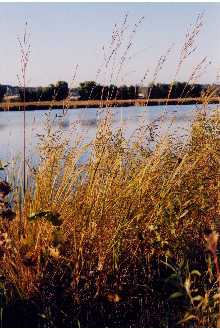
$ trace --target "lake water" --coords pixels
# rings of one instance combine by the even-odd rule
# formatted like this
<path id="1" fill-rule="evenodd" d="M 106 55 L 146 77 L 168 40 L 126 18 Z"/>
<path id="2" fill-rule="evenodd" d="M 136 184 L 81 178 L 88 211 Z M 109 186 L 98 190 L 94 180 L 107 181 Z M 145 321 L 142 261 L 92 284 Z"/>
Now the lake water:
<path id="1" fill-rule="evenodd" d="M 0 112 L 0 160 L 8 161 L 22 156 L 23 144 L 23 112 Z M 149 123 L 159 118 L 165 112 L 165 106 L 159 106 L 137 107 L 133 106 L 129 107 L 112 108 L 113 128 L 124 127 L 126 137 L 130 136 L 138 126 L 144 122 Z M 59 127 L 64 130 L 66 135 L 70 134 L 72 122 L 78 121 L 80 129 L 86 136 L 87 141 L 91 140 L 95 135 L 98 117 L 98 111 L 94 108 L 88 109 L 76 109 L 68 111 L 64 118 L 62 118 L 62 110 L 51 110 L 51 116 L 53 120 L 53 125 Z M 201 108 L 201 105 L 182 105 L 180 106 L 172 105 L 166 107 L 166 113 L 164 119 L 160 124 L 158 131 L 162 135 L 168 130 L 180 136 L 185 135 L 188 128 L 194 112 Z M 37 145 L 39 141 L 38 135 L 43 133 L 45 120 L 48 110 L 39 110 L 35 111 L 26 111 L 27 153 L 30 158 L 35 158 L 37 155 Z M 209 109 L 217 108 L 217 105 L 210 105 Z M 173 124 L 170 126 L 172 120 Z"/>

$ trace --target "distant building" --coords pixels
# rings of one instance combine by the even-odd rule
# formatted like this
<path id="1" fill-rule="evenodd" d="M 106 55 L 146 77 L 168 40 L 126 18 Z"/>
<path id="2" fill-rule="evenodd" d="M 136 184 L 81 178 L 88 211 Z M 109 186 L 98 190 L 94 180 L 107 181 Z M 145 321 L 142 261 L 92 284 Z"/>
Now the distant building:
<path id="1" fill-rule="evenodd" d="M 6 87 L 6 92 L 4 96 L 4 99 L 2 99 L 6 102 L 13 102 L 20 101 L 19 87 L 15 87 L 8 85 Z"/>
<path id="2" fill-rule="evenodd" d="M 8 102 L 14 102 L 22 100 L 20 99 L 20 95 L 14 95 L 12 96 L 4 96 L 4 97 L 3 101 Z"/>
<path id="3" fill-rule="evenodd" d="M 76 88 L 72 88 L 71 90 L 70 88 L 68 99 L 71 100 L 76 100 L 76 101 L 80 99 L 80 95 L 78 89 Z"/>
<path id="4" fill-rule="evenodd" d="M 148 98 L 148 95 L 149 91 L 148 87 L 138 87 L 138 94 L 137 94 L 139 99 L 144 99 Z"/>

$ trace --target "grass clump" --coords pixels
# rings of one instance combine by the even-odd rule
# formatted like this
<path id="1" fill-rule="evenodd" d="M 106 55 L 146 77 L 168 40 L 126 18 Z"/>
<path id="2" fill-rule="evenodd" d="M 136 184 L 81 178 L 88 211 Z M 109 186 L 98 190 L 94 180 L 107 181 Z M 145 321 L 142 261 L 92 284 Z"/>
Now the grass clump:
<path id="1" fill-rule="evenodd" d="M 218 275 L 215 270 L 213 255 L 206 246 L 211 234 L 219 230 L 219 189 L 220 119 L 218 109 L 211 114 L 204 110 L 197 113 L 191 125 L 189 136 L 184 142 L 170 135 L 158 139 L 153 129 L 140 127 L 128 142 L 122 129 L 113 130 L 111 118 L 108 114 L 99 121 L 96 136 L 90 144 L 85 145 L 80 137 L 72 141 L 63 140 L 59 132 L 48 130 L 40 147 L 41 160 L 38 167 L 28 173 L 25 197 L 22 202 L 18 187 L 5 184 L 12 192 L 14 220 L 9 221 L 1 215 L 1 252 L 0 262 L 3 293 L 5 300 L 2 310 L 2 325 L 14 326 L 14 322 L 20 326 L 90 326 L 145 327 L 186 325 L 195 326 L 215 326 L 218 316 Z M 87 151 L 88 157 L 83 163 L 80 159 Z"/>

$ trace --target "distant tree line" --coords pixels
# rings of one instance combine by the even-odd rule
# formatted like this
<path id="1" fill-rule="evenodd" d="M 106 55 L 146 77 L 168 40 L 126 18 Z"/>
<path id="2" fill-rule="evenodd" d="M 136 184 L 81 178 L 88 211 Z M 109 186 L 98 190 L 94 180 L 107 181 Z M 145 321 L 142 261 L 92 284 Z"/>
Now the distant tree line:
<path id="1" fill-rule="evenodd" d="M 84 100 L 92 99 L 95 100 L 100 100 L 113 99 L 117 98 L 118 99 L 134 99 L 138 97 L 138 87 L 136 86 L 127 86 L 125 85 L 118 87 L 114 85 L 107 86 L 103 86 L 99 84 L 98 84 L 94 81 L 86 81 L 79 84 L 78 91 L 81 99 Z"/>
<path id="2" fill-rule="evenodd" d="M 200 97 L 202 93 L 208 87 L 205 85 L 199 84 L 195 84 L 191 85 L 186 83 L 187 82 L 174 82 L 174 83 L 171 90 L 170 97 L 170 98 L 195 97 Z M 167 98 L 170 88 L 170 84 L 164 84 L 159 83 L 155 84 L 151 84 L 148 86 L 150 95 L 150 98 L 161 99 Z"/>
<path id="3" fill-rule="evenodd" d="M 76 98 L 83 100 L 92 100 L 121 99 L 125 100 L 130 99 L 144 98 L 149 97 L 153 99 L 160 99 L 167 98 L 170 88 L 170 84 L 161 83 L 151 84 L 147 87 L 143 87 L 131 85 L 129 86 L 124 85 L 118 87 L 114 85 L 104 86 L 93 81 L 85 81 L 80 83 L 78 87 L 74 89 Z M 36 101 L 40 101 L 63 100 L 70 96 L 73 90 L 69 88 L 68 83 L 64 81 L 59 81 L 55 84 L 51 84 L 46 87 L 29 87 L 25 88 L 25 99 L 27 102 Z M 202 93 L 207 87 L 207 85 L 198 84 L 188 85 L 184 82 L 175 82 L 172 86 L 172 90 L 170 94 L 170 98 L 189 97 L 200 97 Z M 4 96 L 8 96 L 7 93 L 8 87 L 5 85 L 0 85 L 0 102 L 4 100 Z M 12 88 L 17 88 L 19 92 L 20 101 L 24 101 L 24 89 L 22 88 L 9 86 Z"/>
<path id="4" fill-rule="evenodd" d="M 0 103 L 2 101 L 5 95 L 7 88 L 5 85 L 0 85 Z"/>
<path id="5" fill-rule="evenodd" d="M 20 99 L 23 101 L 24 99 L 24 93 L 25 91 L 25 100 L 26 102 L 37 101 L 50 101 L 55 100 L 59 101 L 67 98 L 69 92 L 68 83 L 64 81 L 58 81 L 56 85 L 52 84 L 46 87 L 29 88 L 23 89 L 25 88 L 19 88 Z"/>

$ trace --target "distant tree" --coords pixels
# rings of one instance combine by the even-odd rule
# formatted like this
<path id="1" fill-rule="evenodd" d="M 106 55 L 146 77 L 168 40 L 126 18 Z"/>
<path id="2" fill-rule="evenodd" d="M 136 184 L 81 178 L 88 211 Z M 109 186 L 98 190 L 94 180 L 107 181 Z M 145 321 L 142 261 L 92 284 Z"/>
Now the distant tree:
<path id="1" fill-rule="evenodd" d="M 55 99 L 58 100 L 62 100 L 66 98 L 67 98 L 69 92 L 68 83 L 64 81 L 58 81 L 56 85 L 55 86 Z"/>
<path id="2" fill-rule="evenodd" d="M 25 88 L 25 91 L 23 87 L 19 88 L 19 93 L 21 101 L 24 101 L 24 91 L 25 93 L 25 100 L 26 102 L 37 101 L 37 95 L 36 91 L 35 91 L 30 88 Z"/>
<path id="3" fill-rule="evenodd" d="M 136 99 L 138 96 L 138 92 L 140 89 L 140 87 L 131 85 L 129 86 L 125 85 L 118 87 L 112 84 L 108 86 L 104 86 L 93 81 L 85 81 L 80 83 L 77 89 L 81 99 L 86 100 L 92 99 L 93 100 L 97 100 L 116 99 Z M 26 101 L 50 101 L 54 99 L 59 100 L 63 100 L 68 96 L 69 92 L 68 83 L 64 81 L 58 81 L 56 85 L 51 84 L 47 87 L 29 88 L 25 88 Z M 191 97 L 200 97 L 202 93 L 207 87 L 206 85 L 196 84 L 188 84 L 185 82 L 179 82 L 177 81 L 173 83 L 170 98 Z M 168 97 L 169 91 L 171 85 L 164 83 L 159 83 L 155 84 L 151 83 L 148 86 L 148 92 L 150 92 L 150 98 L 159 99 L 164 99 Z M 0 85 L 0 101 L 2 100 L 7 89 L 5 85 Z M 24 91 L 23 88 L 19 88 L 19 93 L 22 101 L 24 97 L 23 95 Z"/>
<path id="4" fill-rule="evenodd" d="M 171 98 L 177 98 L 184 97 L 184 95 L 187 90 L 187 83 L 185 82 L 174 82 L 172 91 L 171 96 Z"/>
<path id="5" fill-rule="evenodd" d="M 201 84 L 188 84 L 185 82 L 174 82 L 170 96 L 170 98 L 191 97 L 200 97 L 202 92 L 204 88 Z M 151 84 L 148 86 L 151 91 L 151 93 L 150 97 L 158 99 L 159 98 L 167 98 L 169 93 L 170 85 L 171 84 L 162 84 L 158 83 L 156 84 Z"/>
<path id="6" fill-rule="evenodd" d="M 108 89 L 109 94 L 108 95 L 108 99 L 113 99 L 117 98 L 118 90 L 117 86 L 116 86 L 112 84 L 111 84 Z"/>
<path id="7" fill-rule="evenodd" d="M 105 99 L 107 96 L 108 87 L 100 85 L 101 84 L 96 84 L 92 86 L 91 91 L 89 95 L 90 100 L 91 99 L 98 100 Z"/>
<path id="8" fill-rule="evenodd" d="M 189 93 L 190 97 L 201 97 L 202 93 L 204 89 L 204 87 L 200 84 L 192 84 L 194 85 L 189 85 L 190 90 Z"/>
<path id="9" fill-rule="evenodd" d="M 48 85 L 50 86 L 44 87 L 42 88 L 41 97 L 40 99 L 43 101 L 50 101 L 54 99 L 55 95 L 55 86 L 52 84 Z"/>
<path id="10" fill-rule="evenodd" d="M 109 86 L 103 86 L 99 84 L 93 88 L 92 99 L 105 100 L 114 99 L 116 97 L 117 93 L 117 88 L 116 86 L 112 84 Z"/>
<path id="11" fill-rule="evenodd" d="M 28 88 L 28 86 L 25 90 L 25 99 L 27 102 L 46 101 L 50 101 L 54 98 L 55 94 L 55 86 L 52 84 L 47 87 Z M 24 90 L 23 88 L 19 88 L 19 93 L 21 100 L 24 100 Z"/>
<path id="12" fill-rule="evenodd" d="M 98 84 L 94 81 L 84 81 L 79 84 L 79 88 L 78 89 L 80 96 L 82 100 L 94 99 L 98 100 L 103 99 L 103 100 L 110 99 L 133 99 L 137 97 L 137 88 L 134 86 L 127 86 L 125 85 L 118 87 L 117 86 L 112 84 L 108 86 L 105 86 Z"/>
<path id="13" fill-rule="evenodd" d="M 94 99 L 94 94 L 95 90 L 97 87 L 97 85 L 95 81 L 84 81 L 79 84 L 79 93 L 82 100 Z"/>
<path id="14" fill-rule="evenodd" d="M 38 87 L 34 88 L 27 87 L 26 89 L 25 87 L 25 101 L 28 102 L 35 102 L 40 100 L 41 98 L 42 91 L 42 87 Z M 20 98 L 23 102 L 24 98 L 24 90 L 21 86 L 21 88 L 19 88 L 19 92 Z"/>
<path id="15" fill-rule="evenodd" d="M 0 85 L 0 101 L 1 103 L 3 99 L 7 89 L 7 87 L 3 85 Z"/>
<path id="16" fill-rule="evenodd" d="M 128 99 L 128 87 L 125 85 L 121 86 L 118 88 L 118 99 L 120 99 L 124 100 Z"/>
<path id="17" fill-rule="evenodd" d="M 137 97 L 137 88 L 136 87 L 131 85 L 131 86 L 128 87 L 128 99 L 136 99 Z"/>
<path id="18" fill-rule="evenodd" d="M 162 98 L 167 98 L 169 91 L 169 89 L 170 85 L 168 84 L 162 84 L 159 83 L 155 84 L 151 84 L 149 87 L 151 92 L 150 97 L 151 98 L 159 99 Z"/>

